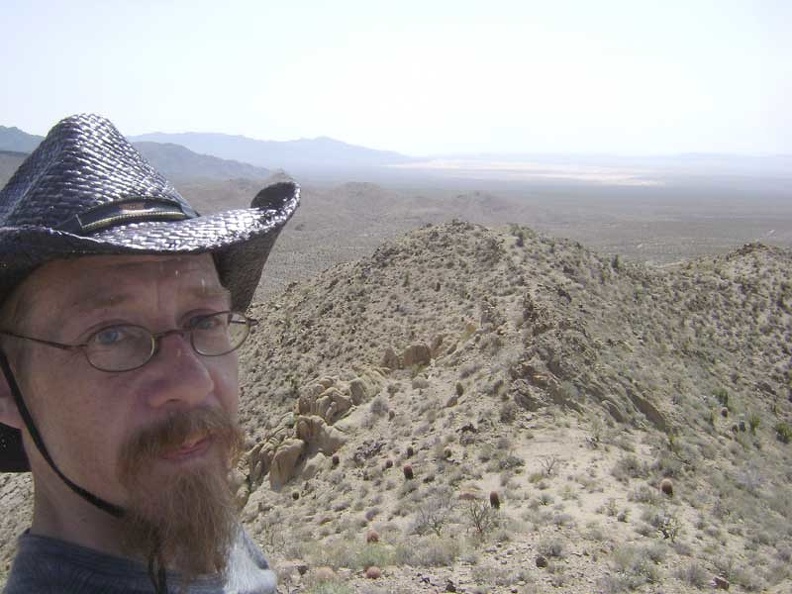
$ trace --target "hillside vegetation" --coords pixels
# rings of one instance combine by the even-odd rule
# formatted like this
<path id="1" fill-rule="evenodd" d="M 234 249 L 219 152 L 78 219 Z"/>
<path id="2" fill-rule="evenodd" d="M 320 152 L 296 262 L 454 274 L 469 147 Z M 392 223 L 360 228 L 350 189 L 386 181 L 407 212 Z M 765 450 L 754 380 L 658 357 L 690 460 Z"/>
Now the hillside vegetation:
<path id="1" fill-rule="evenodd" d="M 792 587 L 792 364 L 792 252 L 753 243 L 729 254 L 660 269 L 603 257 L 574 242 L 540 235 L 526 227 L 487 228 L 459 221 L 423 227 L 377 248 L 370 257 L 335 266 L 308 280 L 297 281 L 252 308 L 261 323 L 241 355 L 244 372 L 242 419 L 249 435 L 249 447 L 234 474 L 244 524 L 266 550 L 280 576 L 281 592 L 345 593 L 440 592 L 693 592 L 717 585 L 735 591 L 789 592 Z M 14 535 L 25 525 L 27 478 L 1 477 L 3 505 L 23 512 L 3 515 L 3 559 L 11 556 Z"/>
<path id="2" fill-rule="evenodd" d="M 307 282 L 295 283 L 253 312 L 263 323 L 244 358 L 246 374 L 244 420 L 253 430 L 250 455 L 241 468 L 246 522 L 278 562 L 284 584 L 314 585 L 314 591 L 414 592 L 448 585 L 470 592 L 619 591 L 688 592 L 707 586 L 714 578 L 730 582 L 732 591 L 788 591 L 792 542 L 791 394 L 792 264 L 789 251 L 757 245 L 664 271 L 600 257 L 576 243 L 539 236 L 527 228 L 491 229 L 458 222 L 426 227 L 380 247 L 370 258 L 336 267 Z M 318 580 L 328 574 L 330 566 L 345 589 L 327 590 Z M 372 564 L 385 574 L 372 582 L 360 576 Z M 495 492 L 499 508 L 490 507 L 490 492 Z"/>

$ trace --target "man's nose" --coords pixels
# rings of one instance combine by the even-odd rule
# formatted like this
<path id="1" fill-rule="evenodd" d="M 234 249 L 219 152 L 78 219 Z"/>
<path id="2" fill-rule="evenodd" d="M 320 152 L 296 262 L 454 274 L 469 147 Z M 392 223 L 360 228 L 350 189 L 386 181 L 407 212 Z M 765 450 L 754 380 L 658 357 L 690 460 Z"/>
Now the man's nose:
<path id="1" fill-rule="evenodd" d="M 150 406 L 157 408 L 164 406 L 189 408 L 203 403 L 214 389 L 214 382 L 208 369 L 204 357 L 195 352 L 191 344 L 189 333 L 177 332 L 169 332 L 159 338 L 158 348 L 153 358 L 147 366 L 152 376 L 151 383 L 146 390 Z"/>

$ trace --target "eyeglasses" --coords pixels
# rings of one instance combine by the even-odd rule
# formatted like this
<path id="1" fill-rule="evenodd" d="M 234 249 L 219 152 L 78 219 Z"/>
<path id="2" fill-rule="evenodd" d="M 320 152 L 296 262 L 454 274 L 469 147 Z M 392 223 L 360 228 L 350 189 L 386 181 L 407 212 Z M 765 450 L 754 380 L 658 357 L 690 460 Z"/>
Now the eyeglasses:
<path id="1" fill-rule="evenodd" d="M 158 351 L 160 342 L 164 337 L 172 335 L 188 336 L 193 350 L 200 355 L 212 357 L 225 355 L 239 348 L 249 336 L 251 328 L 257 325 L 258 321 L 236 312 L 226 311 L 190 318 L 185 328 L 169 330 L 156 334 L 141 326 L 128 324 L 108 326 L 91 334 L 85 342 L 80 344 L 64 344 L 0 330 L 1 334 L 65 350 L 81 349 L 91 366 L 99 370 L 109 372 L 121 372 L 134 370 L 148 363 Z"/>

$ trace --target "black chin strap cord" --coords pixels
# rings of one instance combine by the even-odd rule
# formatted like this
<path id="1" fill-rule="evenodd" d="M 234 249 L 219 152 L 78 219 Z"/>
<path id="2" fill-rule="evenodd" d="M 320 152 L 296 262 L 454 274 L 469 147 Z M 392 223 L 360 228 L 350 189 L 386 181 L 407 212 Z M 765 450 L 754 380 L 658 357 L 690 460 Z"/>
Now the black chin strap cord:
<path id="1" fill-rule="evenodd" d="M 155 589 L 155 594 L 168 594 L 167 577 L 166 568 L 162 558 L 161 547 L 158 541 L 156 548 L 149 557 L 148 562 L 148 569 L 149 577 Z"/>
<path id="2" fill-rule="evenodd" d="M 38 450 L 59 478 L 75 493 L 96 507 L 116 518 L 124 516 L 124 511 L 121 507 L 106 501 L 86 490 L 73 482 L 58 469 L 49 453 L 29 411 L 22 397 L 21 391 L 17 383 L 4 351 L 0 350 L 0 364 L 21 416 L 26 427 Z"/>

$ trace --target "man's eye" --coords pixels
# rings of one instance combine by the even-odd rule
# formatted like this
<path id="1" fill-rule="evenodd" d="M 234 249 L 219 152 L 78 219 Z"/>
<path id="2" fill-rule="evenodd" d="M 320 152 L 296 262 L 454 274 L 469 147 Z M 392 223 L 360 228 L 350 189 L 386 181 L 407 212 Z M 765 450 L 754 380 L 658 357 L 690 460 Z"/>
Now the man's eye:
<path id="1" fill-rule="evenodd" d="M 127 338 L 128 338 L 128 334 L 123 327 L 110 327 L 99 331 L 95 334 L 93 336 L 91 340 L 98 345 L 103 346 L 110 346 L 115 345 Z"/>
<path id="2" fill-rule="evenodd" d="M 224 325 L 225 315 L 216 315 L 212 316 L 208 316 L 195 318 L 191 321 L 191 327 L 195 329 L 208 331 L 221 329 Z"/>

